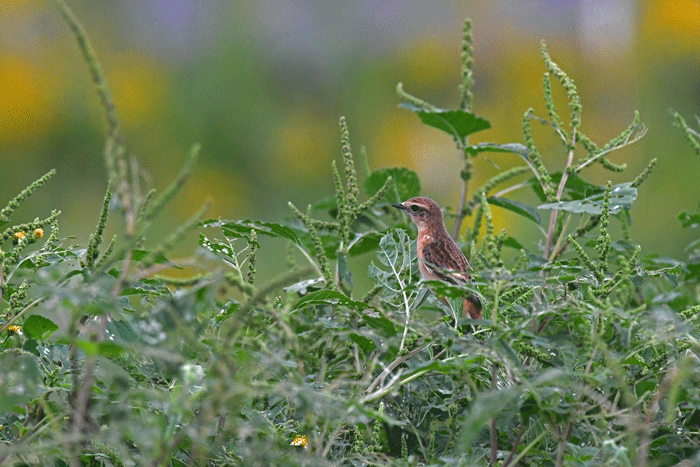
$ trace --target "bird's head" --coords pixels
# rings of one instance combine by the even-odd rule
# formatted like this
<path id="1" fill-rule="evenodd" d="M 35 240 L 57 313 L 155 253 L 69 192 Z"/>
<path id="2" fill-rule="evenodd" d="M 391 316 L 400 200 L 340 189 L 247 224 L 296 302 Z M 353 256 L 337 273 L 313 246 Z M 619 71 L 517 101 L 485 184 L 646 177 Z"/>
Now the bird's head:
<path id="1" fill-rule="evenodd" d="M 392 204 L 393 207 L 400 209 L 406 212 L 414 223 L 421 229 L 432 226 L 438 227 L 443 225 L 442 211 L 437 203 L 431 199 L 426 197 L 416 197 L 407 200 L 402 203 Z"/>

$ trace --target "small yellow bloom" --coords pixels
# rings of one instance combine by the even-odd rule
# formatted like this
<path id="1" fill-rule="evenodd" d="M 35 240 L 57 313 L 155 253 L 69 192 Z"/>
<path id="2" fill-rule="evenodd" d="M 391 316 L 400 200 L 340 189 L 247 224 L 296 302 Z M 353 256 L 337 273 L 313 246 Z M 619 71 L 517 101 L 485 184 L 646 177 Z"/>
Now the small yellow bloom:
<path id="1" fill-rule="evenodd" d="M 21 326 L 17 325 L 12 325 L 8 327 L 9 332 L 10 331 L 19 334 L 21 334 Z"/>
<path id="2" fill-rule="evenodd" d="M 33 233 L 34 239 L 38 239 L 43 237 L 44 233 L 43 229 L 39 228 L 38 228 L 34 230 L 34 235 Z"/>
<path id="3" fill-rule="evenodd" d="M 306 448 L 307 444 L 307 440 L 306 435 L 297 435 L 294 440 L 291 444 L 293 446 L 300 446 Z"/>
<path id="4" fill-rule="evenodd" d="M 17 241 L 24 239 L 26 237 L 26 233 L 23 231 L 19 231 L 14 233 L 14 236 Z"/>

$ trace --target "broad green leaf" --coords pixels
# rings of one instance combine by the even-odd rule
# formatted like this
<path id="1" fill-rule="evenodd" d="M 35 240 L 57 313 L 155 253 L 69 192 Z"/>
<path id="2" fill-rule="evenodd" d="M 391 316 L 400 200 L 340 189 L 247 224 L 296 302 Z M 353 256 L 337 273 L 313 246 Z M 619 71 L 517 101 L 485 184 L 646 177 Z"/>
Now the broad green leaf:
<path id="1" fill-rule="evenodd" d="M 133 261 L 140 261 L 142 260 L 151 254 L 151 252 L 146 250 L 134 249 L 131 257 Z M 155 258 L 155 263 L 159 264 L 164 263 L 170 261 L 164 255 L 158 254 Z"/>
<path id="2" fill-rule="evenodd" d="M 488 392 L 480 393 L 474 402 L 472 402 L 462 424 L 460 446 L 471 446 L 474 441 L 479 438 L 490 420 L 502 413 L 504 409 L 515 402 L 517 397 L 522 393 L 520 387 L 506 387 L 501 389 Z"/>
<path id="3" fill-rule="evenodd" d="M 459 109 L 455 110 L 450 110 L 438 109 L 429 111 L 422 107 L 416 106 L 408 102 L 402 102 L 400 106 L 417 113 L 422 122 L 425 124 L 441 130 L 451 135 L 460 141 L 464 141 L 466 137 L 474 133 L 490 128 L 491 126 L 489 121 L 481 117 L 476 116 L 474 113 Z"/>
<path id="4" fill-rule="evenodd" d="M 112 358 L 118 357 L 125 353 L 125 349 L 119 344 L 115 342 L 109 341 L 102 341 L 97 344 L 97 351 L 98 355 L 100 355 Z"/>
<path id="5" fill-rule="evenodd" d="M 373 351 L 377 348 L 376 344 L 370 339 L 364 336 L 360 335 L 356 333 L 350 333 L 349 336 L 352 341 L 356 343 L 365 354 L 368 354 Z"/>
<path id="6" fill-rule="evenodd" d="M 389 319 L 384 316 L 375 313 L 374 316 L 364 313 L 362 316 L 362 321 L 370 327 L 375 330 L 379 332 L 386 337 L 391 337 L 395 336 L 398 332 L 396 326 Z"/>
<path id="7" fill-rule="evenodd" d="M 24 333 L 30 338 L 34 338 L 42 341 L 49 337 L 54 332 L 60 328 L 51 320 L 42 316 L 34 314 L 27 318 L 22 328 Z"/>
<path id="8" fill-rule="evenodd" d="M 520 215 L 540 225 L 541 221 L 541 217 L 539 213 L 535 208 L 507 198 L 491 196 L 487 200 L 489 204 L 500 207 Z"/>
<path id="9" fill-rule="evenodd" d="M 593 215 L 598 215 L 602 214 L 603 203 L 604 199 L 604 193 L 600 193 L 581 200 L 567 201 L 563 201 L 545 204 L 538 206 L 538 209 L 554 209 L 567 212 L 576 213 L 587 213 Z M 610 213 L 618 213 L 622 208 L 628 209 L 637 196 L 637 189 L 631 186 L 631 182 L 620 184 L 612 187 L 610 203 Z"/>
<path id="10" fill-rule="evenodd" d="M 503 245 L 517 250 L 521 250 L 525 247 L 521 244 L 514 238 L 510 236 L 508 236 L 504 241 Z"/>
<path id="11" fill-rule="evenodd" d="M 384 199 L 390 202 L 402 202 L 408 199 L 419 196 L 421 191 L 420 181 L 416 173 L 406 168 L 385 168 L 374 170 L 370 175 L 365 182 L 365 191 L 370 196 L 375 195 L 384 185 L 388 177 L 392 176 L 392 184 Z"/>
<path id="12" fill-rule="evenodd" d="M 216 220 L 212 219 L 203 222 L 198 225 L 201 227 L 220 227 L 226 236 L 230 238 L 250 238 L 251 231 L 255 230 L 258 235 L 262 234 L 272 237 L 285 238 L 297 244 L 301 245 L 301 241 L 295 232 L 289 227 L 275 223 L 271 223 L 254 220 L 241 220 L 237 221 L 231 220 Z"/>
<path id="13" fill-rule="evenodd" d="M 113 334 L 120 339 L 125 342 L 133 342 L 137 340 L 138 336 L 131 326 L 127 321 L 121 320 L 115 320 L 113 319 L 108 322 L 107 328 L 109 332 Z"/>

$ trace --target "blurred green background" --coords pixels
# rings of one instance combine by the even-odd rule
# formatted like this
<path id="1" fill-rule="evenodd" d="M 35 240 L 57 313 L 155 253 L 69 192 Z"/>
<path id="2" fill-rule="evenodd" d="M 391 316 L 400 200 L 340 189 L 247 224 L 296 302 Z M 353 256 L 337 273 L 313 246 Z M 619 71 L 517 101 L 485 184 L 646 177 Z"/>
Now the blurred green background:
<path id="1" fill-rule="evenodd" d="M 626 173 L 612 174 L 597 167 L 586 176 L 594 183 L 631 181 L 654 156 L 660 160 L 656 170 L 642 188 L 633 209 L 632 237 L 644 247 L 642 254 L 654 252 L 682 259 L 692 233 L 681 231 L 676 214 L 698 207 L 700 162 L 673 123 L 668 109 L 679 110 L 696 129 L 695 115 L 700 115 L 700 1 L 501 1 L 479 2 L 404 0 L 359 0 L 352 2 L 329 2 L 325 0 L 124 0 L 117 2 L 72 0 L 68 3 L 88 31 L 113 92 L 124 135 L 157 189 L 165 186 L 177 172 L 191 143 L 202 142 L 201 159 L 189 183 L 165 213 L 164 231 L 180 224 L 209 198 L 215 203 L 208 217 L 278 220 L 288 215 L 288 200 L 301 207 L 331 195 L 330 161 L 339 157 L 338 116 L 347 116 L 355 152 L 365 145 L 370 167 L 407 166 L 420 174 L 424 192 L 446 207 L 458 204 L 461 162 L 451 140 L 435 129 L 422 126 L 415 114 L 399 108 L 394 86 L 401 80 L 405 90 L 442 108 L 457 106 L 463 18 L 472 17 L 475 52 L 474 112 L 492 121 L 492 129 L 476 134 L 469 142 L 522 142 L 522 115 L 531 105 L 539 116 L 546 117 L 541 85 L 545 69 L 540 56 L 540 40 L 545 40 L 553 59 L 575 80 L 584 103 L 583 131 L 601 146 L 628 126 L 636 109 L 650 130 L 644 140 L 611 155 L 612 162 L 629 164 Z M 0 205 L 53 167 L 59 173 L 12 218 L 18 222 L 46 216 L 53 207 L 61 210 L 62 235 L 74 235 L 83 245 L 96 222 L 106 184 L 102 153 L 104 130 L 102 111 L 75 40 L 52 1 L 4 0 L 0 6 Z M 533 122 L 534 135 L 548 167 L 559 169 L 566 163 L 562 148 L 548 129 Z M 522 164 L 515 155 L 495 155 L 476 160 L 474 188 L 499 171 L 492 162 L 503 168 Z M 538 239 L 531 224 L 495 209 L 497 229 L 505 228 L 518 238 Z M 564 92 L 557 91 L 559 111 L 568 122 Z M 517 191 L 509 196 L 532 202 L 531 194 Z"/>

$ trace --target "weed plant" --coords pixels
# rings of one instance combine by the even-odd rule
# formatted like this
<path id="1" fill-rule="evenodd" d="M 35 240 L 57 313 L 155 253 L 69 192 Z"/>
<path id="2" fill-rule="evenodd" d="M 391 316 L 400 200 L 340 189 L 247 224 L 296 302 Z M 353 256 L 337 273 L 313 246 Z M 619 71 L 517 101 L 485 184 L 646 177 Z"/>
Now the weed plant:
<path id="1" fill-rule="evenodd" d="M 107 126 L 104 150 L 108 186 L 96 228 L 85 247 L 59 234 L 59 211 L 26 223 L 12 221 L 13 211 L 29 195 L 39 196 L 53 171 L 31 184 L 0 211 L 0 439 L 0 465 L 107 466 L 148 465 L 185 466 L 407 465 L 682 466 L 700 464 L 700 372 L 698 363 L 700 248 L 694 241 L 687 261 L 671 261 L 639 248 L 629 236 L 630 210 L 657 161 L 620 183 L 597 186 L 586 181 L 587 170 L 596 163 L 616 174 L 626 169 L 614 162 L 615 151 L 640 139 L 647 131 L 636 112 L 617 138 L 596 144 L 585 134 L 583 102 L 573 81 L 542 44 L 544 117 L 524 110 L 521 142 L 469 144 L 468 136 L 491 126 L 471 111 L 473 75 L 471 22 L 464 24 L 459 105 L 443 110 L 396 87 L 402 106 L 453 139 L 464 168 L 453 179 L 463 187 L 456 211 L 448 213 L 453 232 L 474 268 L 476 283 L 464 288 L 432 282 L 437 293 L 459 304 L 464 293 L 478 292 L 484 305 L 484 320 L 454 319 L 417 275 L 414 225 L 389 205 L 422 194 L 417 174 L 405 168 L 387 168 L 357 173 L 348 122 L 340 118 L 340 164 L 330 166 L 336 197 L 302 209 L 291 204 L 287 221 L 204 219 L 207 206 L 151 249 L 143 242 L 165 206 L 185 182 L 200 148 L 193 145 L 177 178 L 162 192 L 142 190 L 140 169 L 119 130 L 118 115 L 105 77 L 82 26 L 62 0 L 58 7 L 77 40 L 104 109 Z M 492 205 L 512 211 L 542 234 L 537 244 L 526 244 L 493 226 Z M 510 153 L 522 166 L 503 171 L 479 187 L 470 187 L 475 160 L 490 152 Z M 267 283 L 258 281 L 256 258 L 265 252 L 258 240 L 263 236 L 282 239 L 290 248 Z M 544 124 L 561 140 L 562 171 L 547 167 L 531 131 L 532 122 Z M 192 229 L 200 233 L 190 258 L 171 259 L 173 246 Z M 540 202 L 533 206 L 505 197 L 515 190 L 533 190 Z M 699 135 L 676 113 L 675 120 L 697 153 Z M 566 112 L 560 112 L 551 94 L 556 85 L 567 91 Z M 700 226 L 700 214 L 685 212 L 679 218 L 684 229 Z M 186 265 L 196 272 L 184 279 L 172 279 L 165 272 Z M 353 279 L 366 274 L 375 286 L 358 292 Z M 108 221 L 121 233 L 106 243 L 102 238 Z M 372 257 L 368 271 L 353 267 L 359 255 Z M 515 260 L 504 260 L 504 247 L 516 251 Z M 620 223 L 620 236 L 611 234 L 610 223 Z"/>

